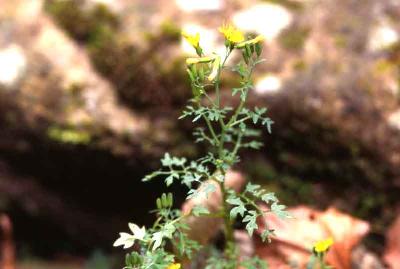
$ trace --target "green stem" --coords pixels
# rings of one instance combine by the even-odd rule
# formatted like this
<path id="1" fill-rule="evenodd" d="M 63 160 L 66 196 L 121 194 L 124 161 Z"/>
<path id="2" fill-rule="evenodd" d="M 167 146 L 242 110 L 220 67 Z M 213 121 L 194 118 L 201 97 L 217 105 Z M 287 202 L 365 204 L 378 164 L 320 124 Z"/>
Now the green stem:
<path id="1" fill-rule="evenodd" d="M 223 205 L 222 209 L 224 217 L 225 235 L 226 241 L 227 241 L 226 245 L 227 247 L 230 243 L 234 243 L 234 239 L 233 226 L 232 220 L 230 219 L 229 210 L 229 206 L 227 202 L 227 191 L 223 181 L 222 183 L 221 181 L 220 186 L 222 195 L 222 199 Z"/>
<path id="2" fill-rule="evenodd" d="M 247 116 L 243 118 L 234 122 L 227 127 L 230 128 L 238 124 L 247 120 L 251 118 L 250 116 Z"/>
<path id="3" fill-rule="evenodd" d="M 219 140 L 212 125 L 210 121 L 206 116 L 207 115 L 203 115 L 203 117 L 211 134 L 213 138 L 216 142 L 218 144 L 219 144 Z M 197 103 L 199 109 L 201 107 L 200 103 Z"/>

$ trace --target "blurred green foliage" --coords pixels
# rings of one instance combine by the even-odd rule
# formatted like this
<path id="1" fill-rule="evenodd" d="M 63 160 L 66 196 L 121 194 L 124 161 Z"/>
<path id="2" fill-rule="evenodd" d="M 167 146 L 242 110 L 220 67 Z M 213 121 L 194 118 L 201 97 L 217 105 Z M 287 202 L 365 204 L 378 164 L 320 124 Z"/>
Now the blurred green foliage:
<path id="1" fill-rule="evenodd" d="M 297 51 L 302 49 L 310 31 L 310 30 L 306 28 L 296 27 L 291 27 L 282 31 L 278 38 L 279 44 L 284 48 L 290 50 Z"/>
<path id="2" fill-rule="evenodd" d="M 47 133 L 49 138 L 50 138 L 56 141 L 64 143 L 77 144 L 87 144 L 91 141 L 91 137 L 89 133 L 87 132 L 74 129 L 70 128 L 62 128 L 53 126 L 49 128 Z"/>

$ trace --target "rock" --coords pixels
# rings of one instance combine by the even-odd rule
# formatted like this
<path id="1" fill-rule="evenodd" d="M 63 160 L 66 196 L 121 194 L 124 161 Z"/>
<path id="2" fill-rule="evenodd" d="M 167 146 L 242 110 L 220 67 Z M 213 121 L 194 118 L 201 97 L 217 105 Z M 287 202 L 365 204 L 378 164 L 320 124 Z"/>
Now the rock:
<path id="1" fill-rule="evenodd" d="M 278 5 L 270 4 L 258 4 L 253 6 L 252 6 L 247 9 L 239 11 L 233 15 L 232 19 L 237 27 L 244 31 L 255 32 L 261 34 L 265 37 L 267 41 L 272 40 L 278 36 L 280 32 L 290 24 L 292 20 L 292 15 L 283 7 Z"/>
<path id="2" fill-rule="evenodd" d="M 395 28 L 390 25 L 390 24 L 386 22 L 382 22 L 376 26 L 371 30 L 370 37 L 368 42 L 368 46 L 369 50 L 373 52 L 386 49 L 393 45 L 397 42 L 399 41 L 399 35 Z"/>
<path id="3" fill-rule="evenodd" d="M 267 75 L 256 82 L 255 88 L 255 92 L 260 95 L 271 94 L 277 92 L 281 89 L 282 85 L 282 83 L 281 79 L 277 76 L 271 75 Z"/>
<path id="4" fill-rule="evenodd" d="M 98 74 L 94 69 L 86 52 L 76 44 L 43 13 L 40 9 L 42 1 L 32 1 L 36 8 L 30 11 L 31 3 L 27 5 L 24 1 L 16 3 L 14 18 L 10 23 L 10 45 L 4 50 L 0 52 L 1 63 L 7 63 L 6 72 L 1 71 L 0 82 L 10 85 L 14 84 L 18 77 L 20 81 L 20 94 L 19 98 L 23 99 L 34 94 L 38 100 L 43 100 L 55 93 L 53 88 L 58 88 L 58 94 L 62 94 L 63 104 L 57 108 L 58 117 L 54 118 L 55 114 L 52 107 L 48 106 L 42 110 L 39 117 L 45 117 L 50 122 L 57 120 L 57 124 L 65 125 L 72 124 L 76 126 L 84 125 L 88 123 L 111 130 L 116 136 L 137 134 L 145 130 L 147 125 L 146 120 L 142 119 L 120 104 L 112 86 Z M 51 81 L 51 88 L 44 80 L 35 86 L 43 89 L 35 89 L 35 94 L 30 86 L 40 73 L 36 72 L 45 68 L 49 71 L 50 76 L 55 77 L 57 81 Z M 79 106 L 76 106 L 76 97 L 82 101 Z M 73 98 L 70 90 L 77 89 Z M 28 104 L 24 109 L 33 109 Z M 29 19 L 19 17 L 26 15 Z M 40 105 L 40 103 L 31 105 Z"/>
<path id="5" fill-rule="evenodd" d="M 359 247 L 355 248 L 353 252 L 352 253 L 352 268 L 359 269 L 384 269 L 385 267 L 382 263 L 378 256 L 370 251 L 367 250 L 365 246 L 361 245 Z"/>
<path id="6" fill-rule="evenodd" d="M 182 11 L 187 12 L 209 11 L 216 11 L 221 10 L 224 6 L 224 1 L 222 0 L 176 0 L 177 5 Z"/>
<path id="7" fill-rule="evenodd" d="M 23 75 L 23 73 L 26 69 L 26 58 L 22 49 L 18 45 L 14 44 L 10 44 L 10 45 L 4 48 L 0 49 L 0 85 L 2 84 L 7 89 L 14 89 L 18 81 Z"/>

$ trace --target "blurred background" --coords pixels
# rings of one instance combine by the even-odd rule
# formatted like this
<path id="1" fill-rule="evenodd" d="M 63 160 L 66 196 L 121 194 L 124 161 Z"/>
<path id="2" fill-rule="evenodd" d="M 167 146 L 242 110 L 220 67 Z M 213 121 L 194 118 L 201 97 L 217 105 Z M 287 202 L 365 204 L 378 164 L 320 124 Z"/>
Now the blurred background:
<path id="1" fill-rule="evenodd" d="M 181 38 L 180 31 L 200 32 L 200 43 L 206 52 L 221 52 L 223 40 L 217 29 L 224 21 L 229 21 L 246 33 L 265 35 L 263 56 L 266 60 L 255 72 L 255 87 L 251 97 L 251 104 L 268 107 L 269 116 L 275 121 L 272 135 L 263 134 L 264 147 L 258 152 L 246 152 L 238 169 L 243 175 L 276 192 L 281 201 L 290 206 L 305 206 L 321 211 L 333 207 L 350 216 L 367 222 L 370 230 L 358 241 L 377 267 L 390 263 L 386 253 L 396 253 L 400 261 L 400 242 L 390 238 L 400 238 L 400 221 L 393 225 L 400 214 L 400 0 L 390 0 L 113 0 L 0 0 L 0 200 L 2 259 L 5 265 L 16 254 L 16 268 L 89 269 L 120 268 L 123 252 L 111 247 L 119 232 L 126 229 L 128 221 L 148 225 L 154 218 L 148 211 L 154 207 L 154 200 L 165 188 L 161 182 L 142 183 L 140 179 L 147 173 L 159 167 L 159 158 L 166 152 L 195 159 L 205 153 L 205 148 L 192 142 L 192 122 L 177 119 L 191 93 L 186 76 L 184 59 L 195 52 Z M 237 78 L 226 76 L 223 80 L 226 98 L 231 99 L 229 89 L 237 83 Z M 183 202 L 185 189 L 179 185 L 171 189 L 178 193 L 178 201 Z"/>

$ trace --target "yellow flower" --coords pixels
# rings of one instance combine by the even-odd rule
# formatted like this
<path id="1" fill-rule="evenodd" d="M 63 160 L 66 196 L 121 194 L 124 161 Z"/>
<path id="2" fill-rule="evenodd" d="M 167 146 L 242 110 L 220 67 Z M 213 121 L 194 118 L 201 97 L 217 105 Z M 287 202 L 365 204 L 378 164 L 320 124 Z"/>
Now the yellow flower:
<path id="1" fill-rule="evenodd" d="M 323 253 L 327 251 L 333 244 L 334 243 L 333 238 L 330 237 L 327 239 L 319 241 L 314 244 L 314 251 L 318 253 Z"/>
<path id="2" fill-rule="evenodd" d="M 194 35 L 192 35 L 186 32 L 182 32 L 182 36 L 186 39 L 186 41 L 192 45 L 192 46 L 196 48 L 199 47 L 200 35 L 201 34 L 197 33 Z"/>
<path id="3" fill-rule="evenodd" d="M 237 29 L 233 26 L 229 24 L 221 26 L 218 30 L 225 36 L 225 39 L 232 43 L 238 43 L 244 41 L 244 36 L 242 32 Z"/>
<path id="4" fill-rule="evenodd" d="M 180 269 L 181 268 L 181 264 L 179 263 L 174 263 L 170 264 L 167 268 L 168 269 Z"/>

